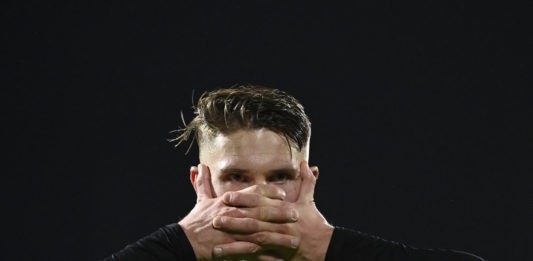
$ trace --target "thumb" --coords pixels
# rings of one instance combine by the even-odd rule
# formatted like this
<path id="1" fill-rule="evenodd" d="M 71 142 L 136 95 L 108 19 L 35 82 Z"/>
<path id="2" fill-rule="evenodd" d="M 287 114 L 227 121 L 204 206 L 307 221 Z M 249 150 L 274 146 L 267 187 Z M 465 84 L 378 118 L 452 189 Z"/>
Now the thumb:
<path id="1" fill-rule="evenodd" d="M 299 195 L 297 202 L 304 203 L 314 202 L 314 192 L 316 183 L 316 179 L 309 167 L 307 161 L 302 161 L 300 164 L 300 169 L 301 183 Z"/>
<path id="2" fill-rule="evenodd" d="M 197 199 L 199 200 L 203 198 L 213 198 L 211 183 L 211 180 L 209 168 L 205 165 L 201 163 L 198 166 L 198 176 L 196 179 L 196 183 Z"/>

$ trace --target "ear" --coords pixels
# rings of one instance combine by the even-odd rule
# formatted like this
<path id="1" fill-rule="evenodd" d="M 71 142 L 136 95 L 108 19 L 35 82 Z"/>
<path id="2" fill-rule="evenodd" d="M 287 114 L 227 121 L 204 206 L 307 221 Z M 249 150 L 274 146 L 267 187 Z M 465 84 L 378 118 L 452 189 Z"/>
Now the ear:
<path id="1" fill-rule="evenodd" d="M 315 178 L 318 179 L 319 175 L 319 170 L 317 166 L 313 166 L 311 167 L 310 168 L 310 169 L 312 172 Z"/>
<path id="2" fill-rule="evenodd" d="M 198 167 L 196 166 L 191 166 L 190 169 L 190 180 L 192 185 L 195 190 L 196 192 L 197 190 L 196 183 L 199 172 L 198 171 Z"/>

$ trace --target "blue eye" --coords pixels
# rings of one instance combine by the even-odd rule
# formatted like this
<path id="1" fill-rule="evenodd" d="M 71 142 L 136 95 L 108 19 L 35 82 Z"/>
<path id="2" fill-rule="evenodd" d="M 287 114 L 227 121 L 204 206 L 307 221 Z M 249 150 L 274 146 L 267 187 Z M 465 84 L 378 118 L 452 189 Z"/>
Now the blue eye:
<path id="1" fill-rule="evenodd" d="M 290 179 L 290 176 L 284 173 L 279 173 L 277 174 L 276 174 L 270 177 L 270 181 L 273 182 L 282 182 Z"/>
<path id="2" fill-rule="evenodd" d="M 244 175 L 240 174 L 230 174 L 229 178 L 230 178 L 231 181 L 240 182 L 245 182 L 246 178 L 245 179 Z"/>

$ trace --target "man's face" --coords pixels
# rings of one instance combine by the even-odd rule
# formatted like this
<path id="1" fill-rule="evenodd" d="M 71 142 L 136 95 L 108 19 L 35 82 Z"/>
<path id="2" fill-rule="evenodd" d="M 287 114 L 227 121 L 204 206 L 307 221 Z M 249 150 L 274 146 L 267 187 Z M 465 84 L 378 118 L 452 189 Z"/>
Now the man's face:
<path id="1" fill-rule="evenodd" d="M 297 200 L 301 181 L 299 171 L 300 161 L 309 159 L 307 147 L 299 151 L 293 146 L 290 150 L 286 139 L 278 134 L 264 128 L 255 130 L 242 130 L 226 135 L 220 134 L 202 143 L 200 158 L 201 163 L 205 164 L 210 168 L 212 186 L 216 197 L 220 196 L 227 191 L 236 191 L 257 184 L 272 184 L 281 188 L 286 192 L 285 200 L 293 202 Z"/>

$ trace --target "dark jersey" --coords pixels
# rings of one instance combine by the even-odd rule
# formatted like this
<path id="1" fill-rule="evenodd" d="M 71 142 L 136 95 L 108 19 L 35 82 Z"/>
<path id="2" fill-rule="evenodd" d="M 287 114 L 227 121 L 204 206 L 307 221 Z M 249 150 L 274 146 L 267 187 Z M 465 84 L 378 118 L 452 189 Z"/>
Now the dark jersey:
<path id="1" fill-rule="evenodd" d="M 326 256 L 326 260 L 339 260 L 384 261 L 481 261 L 484 260 L 471 254 L 464 252 L 452 250 L 438 249 L 419 249 L 383 239 L 356 231 L 336 226 Z M 104 259 L 103 261 L 189 261 L 196 260 L 192 247 L 180 226 L 176 223 L 161 228 L 157 231 L 150 235 L 145 237 L 134 243 L 129 245 L 120 251 Z"/>

